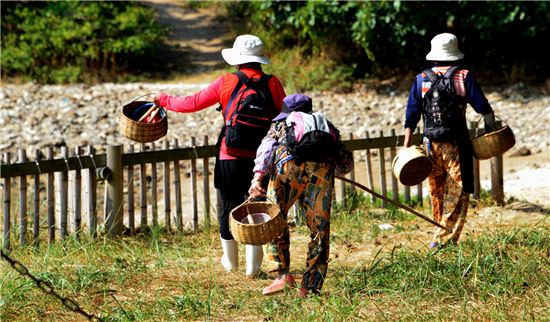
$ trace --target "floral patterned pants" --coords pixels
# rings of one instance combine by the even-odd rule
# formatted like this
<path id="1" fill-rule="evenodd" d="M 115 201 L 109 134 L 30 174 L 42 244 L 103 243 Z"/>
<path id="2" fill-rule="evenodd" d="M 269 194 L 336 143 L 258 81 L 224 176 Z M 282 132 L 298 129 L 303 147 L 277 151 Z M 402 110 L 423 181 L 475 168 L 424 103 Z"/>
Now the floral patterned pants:
<path id="1" fill-rule="evenodd" d="M 306 262 L 306 269 L 303 275 L 301 287 L 316 292 L 321 289 L 327 272 L 329 253 L 330 219 L 330 214 L 334 184 L 334 168 L 330 163 L 318 162 L 304 162 L 298 165 L 293 159 L 282 165 L 271 178 L 268 190 L 268 197 L 276 202 L 279 206 L 285 219 L 287 219 L 288 211 L 297 200 L 305 210 L 306 223 L 310 230 L 310 237 Z M 282 236 L 274 241 L 271 250 L 272 259 L 278 263 L 279 274 L 288 272 L 290 265 L 290 234 L 287 226 Z"/>
<path id="2" fill-rule="evenodd" d="M 466 220 L 469 201 L 469 195 L 463 191 L 459 157 L 459 151 L 457 146 L 451 143 L 435 142 L 431 142 L 429 151 L 433 162 L 433 169 L 428 179 L 432 210 L 434 220 L 444 226 L 452 229 L 452 232 L 448 232 L 440 228 L 436 229 L 432 242 L 442 243 L 451 242 L 457 242 L 459 238 Z"/>

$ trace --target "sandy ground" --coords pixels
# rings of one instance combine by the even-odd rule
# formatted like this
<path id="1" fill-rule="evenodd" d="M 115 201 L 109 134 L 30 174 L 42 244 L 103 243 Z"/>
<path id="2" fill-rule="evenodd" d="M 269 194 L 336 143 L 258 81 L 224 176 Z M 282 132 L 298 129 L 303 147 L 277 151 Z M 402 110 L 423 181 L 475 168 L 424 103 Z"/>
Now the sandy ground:
<path id="1" fill-rule="evenodd" d="M 504 185 L 505 195 L 509 197 L 514 197 L 520 200 L 524 200 L 529 202 L 546 208 L 550 208 L 550 152 L 547 150 L 537 154 L 527 156 L 509 157 L 505 156 L 503 163 L 504 165 Z M 490 180 L 489 176 L 490 170 L 490 164 L 487 160 L 480 164 L 482 176 L 482 186 L 486 189 L 490 189 Z"/>

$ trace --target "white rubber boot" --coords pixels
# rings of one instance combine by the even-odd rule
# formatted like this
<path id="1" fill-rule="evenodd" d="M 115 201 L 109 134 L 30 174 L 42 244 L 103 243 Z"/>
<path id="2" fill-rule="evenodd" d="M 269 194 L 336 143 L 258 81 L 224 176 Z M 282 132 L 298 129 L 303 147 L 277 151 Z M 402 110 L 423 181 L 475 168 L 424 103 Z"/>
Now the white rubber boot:
<path id="1" fill-rule="evenodd" d="M 263 260 L 263 255 L 264 255 L 263 251 L 262 246 L 246 245 L 246 277 L 255 277 L 259 274 L 261 265 Z"/>
<path id="2" fill-rule="evenodd" d="M 236 241 L 232 239 L 233 240 L 226 240 L 220 237 L 223 253 L 221 260 L 222 265 L 228 272 L 237 270 L 238 266 L 238 245 Z"/>

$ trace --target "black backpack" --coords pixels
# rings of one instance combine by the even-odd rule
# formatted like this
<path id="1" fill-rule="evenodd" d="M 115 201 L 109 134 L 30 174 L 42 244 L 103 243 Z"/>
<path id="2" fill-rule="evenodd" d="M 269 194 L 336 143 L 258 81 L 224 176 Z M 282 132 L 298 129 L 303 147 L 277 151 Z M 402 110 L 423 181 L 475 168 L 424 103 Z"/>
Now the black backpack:
<path id="1" fill-rule="evenodd" d="M 423 96 L 423 106 L 424 134 L 427 138 L 438 141 L 452 141 L 457 135 L 457 129 L 463 124 L 465 117 L 465 99 L 456 94 L 453 82 L 453 76 L 458 69 L 458 66 L 451 66 L 444 74 L 434 73 L 430 68 L 423 71 L 427 76 L 431 82 L 431 86 L 427 93 Z"/>
<path id="2" fill-rule="evenodd" d="M 304 161 L 329 161 L 335 157 L 343 147 L 340 141 L 340 136 L 339 132 L 326 118 L 323 113 L 319 112 L 310 113 L 294 112 L 295 113 L 301 113 L 302 119 L 301 123 L 294 122 L 288 118 L 285 121 L 285 141 L 289 153 L 294 156 L 297 163 L 299 164 Z M 303 128 L 303 135 L 299 138 L 296 137 L 295 127 Z"/>
<path id="3" fill-rule="evenodd" d="M 254 158 L 258 147 L 270 128 L 275 112 L 274 104 L 271 92 L 268 85 L 271 75 L 263 74 L 260 79 L 252 78 L 248 78 L 242 71 L 237 71 L 238 82 L 230 96 L 229 100 L 223 111 L 225 124 L 222 130 L 222 135 L 225 134 L 225 141 L 227 149 L 227 153 L 232 156 L 239 157 Z"/>

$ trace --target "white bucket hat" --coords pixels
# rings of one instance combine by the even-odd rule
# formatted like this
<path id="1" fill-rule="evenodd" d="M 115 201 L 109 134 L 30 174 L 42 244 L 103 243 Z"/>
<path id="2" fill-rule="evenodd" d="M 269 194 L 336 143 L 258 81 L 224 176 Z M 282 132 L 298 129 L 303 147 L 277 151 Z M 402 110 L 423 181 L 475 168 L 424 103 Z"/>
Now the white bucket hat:
<path id="1" fill-rule="evenodd" d="M 270 60 L 265 56 L 263 54 L 263 42 L 259 37 L 252 35 L 241 35 L 236 38 L 232 48 L 223 49 L 221 53 L 225 61 L 230 65 L 239 65 L 254 62 L 264 64 L 269 64 Z"/>
<path id="2" fill-rule="evenodd" d="M 458 49 L 458 41 L 456 36 L 452 34 L 448 33 L 443 33 L 435 36 L 431 41 L 431 51 L 426 55 L 426 60 L 435 61 L 454 61 L 462 59 L 465 55 Z"/>

